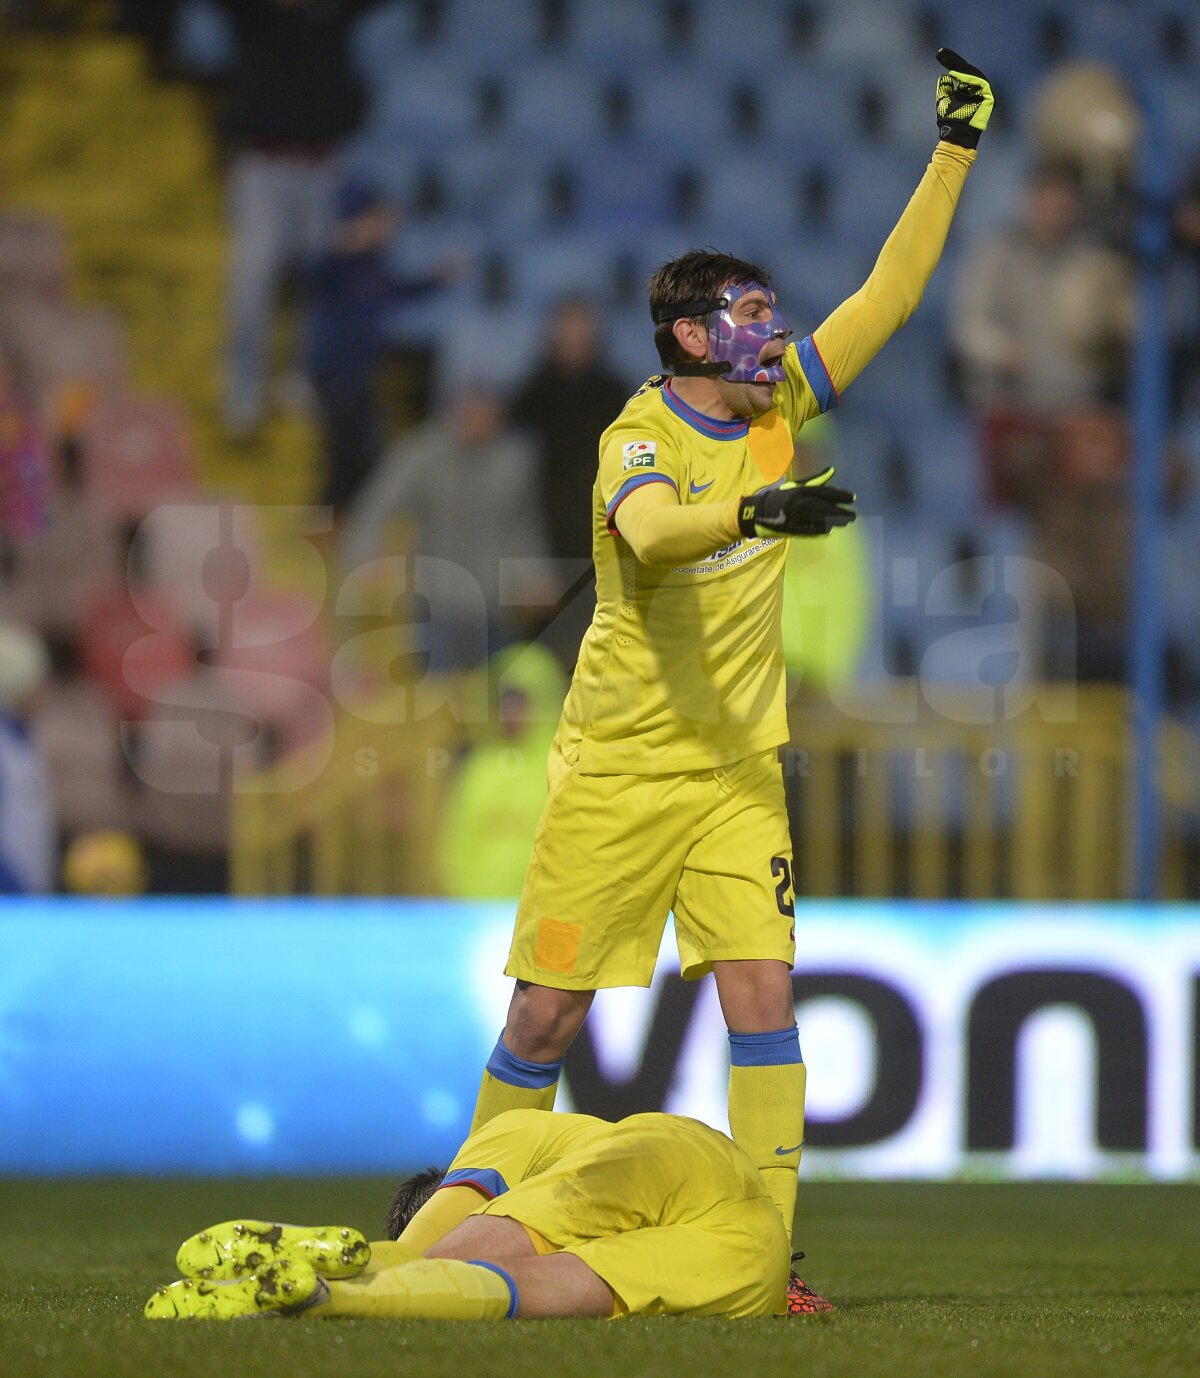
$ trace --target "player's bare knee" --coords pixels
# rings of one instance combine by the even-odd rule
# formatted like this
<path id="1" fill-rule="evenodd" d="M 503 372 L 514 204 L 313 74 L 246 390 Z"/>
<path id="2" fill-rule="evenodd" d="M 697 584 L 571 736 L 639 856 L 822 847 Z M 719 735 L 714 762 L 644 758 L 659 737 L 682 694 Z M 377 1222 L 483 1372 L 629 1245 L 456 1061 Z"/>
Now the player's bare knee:
<path id="1" fill-rule="evenodd" d="M 582 1025 L 594 997 L 594 992 L 556 989 L 521 981 L 517 984 L 510 1007 L 504 1037 L 505 1044 L 515 1056 L 538 1062 L 552 1061 L 560 1058 L 570 1045 Z"/>

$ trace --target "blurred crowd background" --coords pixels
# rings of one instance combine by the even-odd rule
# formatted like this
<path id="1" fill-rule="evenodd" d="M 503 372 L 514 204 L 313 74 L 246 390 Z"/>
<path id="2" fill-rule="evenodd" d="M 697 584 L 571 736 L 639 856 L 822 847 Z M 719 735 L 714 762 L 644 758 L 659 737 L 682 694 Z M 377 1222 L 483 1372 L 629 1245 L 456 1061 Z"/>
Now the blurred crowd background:
<path id="1" fill-rule="evenodd" d="M 599 434 L 656 364 L 644 285 L 656 264 L 690 247 L 715 246 L 770 265 L 789 317 L 806 334 L 861 283 L 930 157 L 937 46 L 957 48 L 993 79 L 998 103 L 943 260 L 915 317 L 798 448 L 800 470 L 834 460 L 860 496 L 863 522 L 791 555 L 785 625 L 794 732 L 785 760 L 802 893 L 1100 899 L 1129 894 L 1136 761 L 1130 724 L 1132 381 L 1150 323 L 1138 308 L 1147 149 L 1166 184 L 1165 462 L 1154 559 L 1165 711 L 1150 774 L 1162 810 L 1153 859 L 1158 894 L 1200 895 L 1200 486 L 1200 15 L 1188 0 L 775 0 L 6 0 L 0 37 L 0 890 L 515 894 L 543 798 L 545 752 L 590 607 L 591 493 Z"/>

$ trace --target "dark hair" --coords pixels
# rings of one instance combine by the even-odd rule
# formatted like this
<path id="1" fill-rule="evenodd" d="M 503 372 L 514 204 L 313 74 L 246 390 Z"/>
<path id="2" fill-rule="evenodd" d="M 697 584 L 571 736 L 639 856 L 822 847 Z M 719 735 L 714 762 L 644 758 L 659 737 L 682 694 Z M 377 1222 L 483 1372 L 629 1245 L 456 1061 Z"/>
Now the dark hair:
<path id="1" fill-rule="evenodd" d="M 712 249 L 691 251 L 660 266 L 649 280 L 649 306 L 653 316 L 663 308 L 692 301 L 716 298 L 727 285 L 755 280 L 767 285 L 770 277 L 761 266 Z M 663 367 L 672 368 L 688 361 L 673 333 L 672 322 L 666 321 L 656 326 L 655 343 Z"/>
<path id="2" fill-rule="evenodd" d="M 385 1236 L 392 1241 L 398 1239 L 412 1219 L 440 1186 L 446 1174 L 446 1169 L 431 1166 L 404 1180 L 396 1190 L 388 1211 Z"/>

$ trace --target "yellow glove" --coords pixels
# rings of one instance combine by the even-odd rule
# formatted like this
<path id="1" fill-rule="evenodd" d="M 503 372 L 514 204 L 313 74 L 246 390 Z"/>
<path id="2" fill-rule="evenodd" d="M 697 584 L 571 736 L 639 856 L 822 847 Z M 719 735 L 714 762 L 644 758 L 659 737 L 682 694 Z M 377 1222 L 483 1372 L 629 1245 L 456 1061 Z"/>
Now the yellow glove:
<path id="1" fill-rule="evenodd" d="M 939 48 L 936 59 L 949 71 L 938 79 L 936 86 L 936 110 L 939 127 L 939 139 L 968 148 L 976 148 L 982 133 L 986 128 L 995 103 L 990 84 L 982 72 L 952 50 Z"/>

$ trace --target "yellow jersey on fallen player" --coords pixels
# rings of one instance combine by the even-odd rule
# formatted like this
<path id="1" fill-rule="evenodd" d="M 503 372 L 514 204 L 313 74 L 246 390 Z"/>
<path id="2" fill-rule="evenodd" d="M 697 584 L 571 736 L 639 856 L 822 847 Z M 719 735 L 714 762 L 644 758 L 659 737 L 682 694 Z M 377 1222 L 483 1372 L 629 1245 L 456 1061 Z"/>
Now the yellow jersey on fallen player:
<path id="1" fill-rule="evenodd" d="M 693 409 L 676 394 L 669 379 L 654 376 L 638 391 L 601 438 L 598 476 L 593 492 L 593 552 L 598 606 L 583 643 L 555 742 L 565 759 L 585 772 L 651 774 L 710 770 L 780 744 L 788 737 L 781 621 L 786 539 L 742 539 L 689 564 L 669 569 L 639 562 L 615 525 L 620 505 L 629 494 L 646 483 L 669 483 L 682 504 L 723 503 L 788 477 L 797 433 L 805 421 L 837 404 L 837 394 L 811 335 L 784 352 L 785 380 L 775 389 L 773 409 L 752 419 L 716 420 Z"/>

